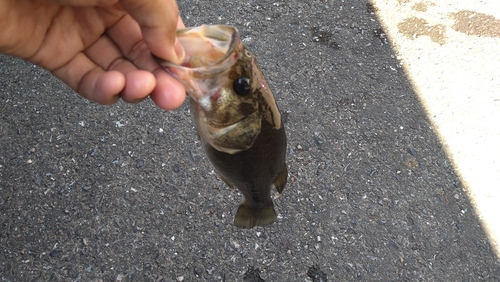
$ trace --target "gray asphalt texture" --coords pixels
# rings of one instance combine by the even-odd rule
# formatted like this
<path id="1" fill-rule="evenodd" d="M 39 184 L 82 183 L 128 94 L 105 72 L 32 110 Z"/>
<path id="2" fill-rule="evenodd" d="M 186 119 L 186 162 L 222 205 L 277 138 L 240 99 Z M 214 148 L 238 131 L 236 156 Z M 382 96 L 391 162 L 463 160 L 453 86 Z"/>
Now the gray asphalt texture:
<path id="1" fill-rule="evenodd" d="M 207 24 L 233 24 L 241 30 L 242 37 L 257 58 L 284 116 L 289 144 L 287 158 L 290 174 L 287 188 L 275 202 L 280 220 L 270 227 L 241 230 L 231 224 L 242 196 L 221 182 L 204 155 L 196 136 L 187 104 L 174 111 L 162 111 L 149 100 L 133 106 L 120 102 L 112 106 L 103 106 L 84 100 L 44 70 L 14 58 L 0 56 L 0 277 L 2 281 L 439 281 L 500 281 L 500 266 L 456 175 L 388 42 L 371 5 L 366 1 L 264 1 L 246 2 L 222 1 L 179 1 L 186 27 Z"/>

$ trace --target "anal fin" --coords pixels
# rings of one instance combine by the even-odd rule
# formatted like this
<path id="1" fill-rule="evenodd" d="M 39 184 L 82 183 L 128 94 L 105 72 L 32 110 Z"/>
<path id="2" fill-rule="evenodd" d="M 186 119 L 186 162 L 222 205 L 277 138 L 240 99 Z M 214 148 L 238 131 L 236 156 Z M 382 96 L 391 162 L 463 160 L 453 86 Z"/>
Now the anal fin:
<path id="1" fill-rule="evenodd" d="M 281 171 L 275 179 L 274 178 L 273 184 L 276 188 L 279 193 L 281 194 L 284 189 L 284 188 L 286 185 L 287 180 L 288 176 L 288 172 L 286 164 L 284 164 L 282 169 Z"/>

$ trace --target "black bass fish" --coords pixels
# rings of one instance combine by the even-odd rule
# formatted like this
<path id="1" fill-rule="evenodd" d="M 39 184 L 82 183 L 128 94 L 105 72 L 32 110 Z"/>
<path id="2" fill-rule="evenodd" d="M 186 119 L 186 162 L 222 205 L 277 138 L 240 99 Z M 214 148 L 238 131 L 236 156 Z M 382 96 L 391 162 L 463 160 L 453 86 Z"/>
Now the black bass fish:
<path id="1" fill-rule="evenodd" d="M 177 30 L 178 39 L 185 49 L 186 56 L 182 64 L 178 65 L 157 59 L 164 68 L 184 85 L 190 98 L 191 111 L 196 130 L 208 157 L 223 181 L 232 188 L 236 187 L 244 197 L 234 219 L 234 226 L 241 228 L 251 228 L 255 226 L 265 226 L 274 223 L 276 218 L 270 187 L 273 183 L 278 192 L 282 192 L 286 184 L 288 173 L 285 161 L 286 147 L 286 136 L 281 116 L 273 95 L 251 52 L 244 46 L 235 27 L 220 25 L 202 26 Z"/>

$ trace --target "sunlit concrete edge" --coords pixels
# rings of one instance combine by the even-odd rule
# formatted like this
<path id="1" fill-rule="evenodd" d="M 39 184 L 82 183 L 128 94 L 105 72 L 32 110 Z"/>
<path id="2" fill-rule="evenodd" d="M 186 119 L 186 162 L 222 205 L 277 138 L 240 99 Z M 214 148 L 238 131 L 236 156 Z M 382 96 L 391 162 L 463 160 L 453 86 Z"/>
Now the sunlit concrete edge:
<path id="1" fill-rule="evenodd" d="M 497 218 L 500 213 L 500 181 L 500 150 L 496 150 L 500 142 L 500 95 L 495 89 L 500 89 L 500 71 L 494 62 L 500 62 L 500 38 L 480 38 L 455 32 L 451 27 L 450 13 L 461 10 L 470 10 L 494 15 L 500 19 L 499 7 L 494 7 L 493 3 L 461 3 L 459 7 L 455 2 L 447 0 L 438 3 L 406 0 L 395 1 L 379 0 L 372 0 L 378 17 L 402 66 L 430 120 L 434 131 L 442 143 L 445 151 L 449 157 L 480 222 L 487 235 L 498 259 L 500 256 L 500 223 Z M 424 19 L 430 27 L 437 26 L 444 26 L 444 41 L 440 42 L 425 35 L 409 38 L 398 31 L 398 24 L 409 18 Z M 414 10 L 415 4 L 423 3 L 431 6 L 425 11 Z"/>

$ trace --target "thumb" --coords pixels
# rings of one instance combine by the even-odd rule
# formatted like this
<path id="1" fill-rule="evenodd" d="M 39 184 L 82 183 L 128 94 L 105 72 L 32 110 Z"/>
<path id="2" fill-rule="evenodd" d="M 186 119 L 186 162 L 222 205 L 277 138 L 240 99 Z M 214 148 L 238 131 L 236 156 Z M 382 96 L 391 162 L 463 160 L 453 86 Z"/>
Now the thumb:
<path id="1" fill-rule="evenodd" d="M 177 64 L 181 63 L 184 57 L 184 49 L 177 39 L 176 34 L 178 23 L 183 26 L 182 21 L 179 17 L 179 10 L 175 0 L 121 0 L 120 5 L 139 23 L 145 43 L 153 54 L 163 59 Z"/>

